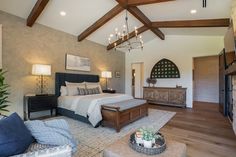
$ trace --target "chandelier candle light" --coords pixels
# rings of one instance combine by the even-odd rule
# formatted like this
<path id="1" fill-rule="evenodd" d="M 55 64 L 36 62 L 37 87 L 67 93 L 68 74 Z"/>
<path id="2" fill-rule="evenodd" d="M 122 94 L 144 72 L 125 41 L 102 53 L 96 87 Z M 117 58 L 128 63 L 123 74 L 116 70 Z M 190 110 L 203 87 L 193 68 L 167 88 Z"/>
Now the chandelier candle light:
<path id="1" fill-rule="evenodd" d="M 114 44 L 114 49 L 116 50 L 117 48 L 126 49 L 130 52 L 133 49 L 139 49 L 143 50 L 143 44 L 142 35 L 138 36 L 138 32 L 137 27 L 134 27 L 135 39 L 136 37 L 135 41 L 132 41 L 130 37 L 130 34 L 128 20 L 128 11 L 126 10 L 125 24 L 124 24 L 122 29 L 121 32 L 120 32 L 118 28 L 115 28 L 115 36 L 112 34 L 111 33 L 108 39 L 109 45 Z M 121 44 L 119 45 L 117 45 L 117 42 L 113 42 L 113 40 L 120 41 L 121 41 Z"/>

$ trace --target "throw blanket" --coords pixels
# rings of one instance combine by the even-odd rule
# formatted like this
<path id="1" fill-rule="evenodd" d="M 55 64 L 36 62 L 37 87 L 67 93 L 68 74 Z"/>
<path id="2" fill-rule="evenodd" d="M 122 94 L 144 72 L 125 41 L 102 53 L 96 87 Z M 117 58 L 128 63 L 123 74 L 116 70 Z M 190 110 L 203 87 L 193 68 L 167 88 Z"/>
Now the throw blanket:
<path id="1" fill-rule="evenodd" d="M 97 94 L 95 95 L 89 95 L 81 97 L 75 97 L 75 100 L 72 105 L 72 110 L 75 111 L 75 114 L 78 114 L 85 117 L 88 117 L 88 119 L 94 127 L 102 120 L 101 109 L 101 105 L 109 104 L 110 103 L 114 103 L 127 100 L 133 99 L 133 97 L 128 95 L 122 94 Z"/>
<path id="2" fill-rule="evenodd" d="M 43 121 L 38 120 L 30 121 L 26 121 L 25 124 L 30 131 L 33 136 L 37 141 L 38 143 L 42 144 L 53 145 L 57 146 L 68 145 L 72 147 L 73 152 L 76 152 L 77 148 L 77 143 L 73 137 L 70 132 L 69 127 L 66 121 L 62 119 L 58 119 L 54 120 L 51 120 L 43 122 Z"/>

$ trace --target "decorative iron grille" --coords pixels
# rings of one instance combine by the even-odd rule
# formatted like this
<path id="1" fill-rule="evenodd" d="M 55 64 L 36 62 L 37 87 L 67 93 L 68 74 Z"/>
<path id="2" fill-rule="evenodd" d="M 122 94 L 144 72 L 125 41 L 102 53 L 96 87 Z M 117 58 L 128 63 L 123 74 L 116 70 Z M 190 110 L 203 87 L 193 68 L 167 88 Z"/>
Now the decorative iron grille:
<path id="1" fill-rule="evenodd" d="M 164 58 L 164 59 L 161 60 L 155 64 L 151 72 L 151 76 L 149 76 L 153 79 L 157 79 L 172 78 L 180 78 L 180 73 L 178 68 L 173 62 L 169 60 Z"/>

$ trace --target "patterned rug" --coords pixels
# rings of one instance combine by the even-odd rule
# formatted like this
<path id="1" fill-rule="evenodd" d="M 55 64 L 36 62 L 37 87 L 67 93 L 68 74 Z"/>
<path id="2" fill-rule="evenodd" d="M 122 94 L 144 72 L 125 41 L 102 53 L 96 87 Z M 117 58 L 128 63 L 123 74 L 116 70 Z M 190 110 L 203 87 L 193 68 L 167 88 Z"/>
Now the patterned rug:
<path id="1" fill-rule="evenodd" d="M 102 151 L 111 144 L 115 142 L 117 140 L 123 137 L 129 133 L 132 132 L 141 127 L 150 127 L 157 131 L 158 130 L 164 126 L 175 114 L 175 112 L 164 111 L 152 109 L 149 109 L 149 116 L 141 119 L 132 123 L 121 129 L 120 133 L 116 133 L 115 129 L 104 127 L 93 128 L 91 125 L 75 120 L 71 119 L 67 117 L 57 117 L 60 118 L 65 119 L 69 124 L 73 135 L 79 142 L 78 151 L 79 152 L 75 154 L 75 157 L 99 157 L 102 155 Z"/>

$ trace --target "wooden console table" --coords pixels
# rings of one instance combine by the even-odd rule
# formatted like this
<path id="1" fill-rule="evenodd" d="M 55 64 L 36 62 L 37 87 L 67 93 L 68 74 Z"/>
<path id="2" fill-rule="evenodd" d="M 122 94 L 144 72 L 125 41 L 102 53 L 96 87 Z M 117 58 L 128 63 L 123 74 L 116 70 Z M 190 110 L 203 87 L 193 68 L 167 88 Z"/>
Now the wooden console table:
<path id="1" fill-rule="evenodd" d="M 186 94 L 187 88 L 176 88 L 158 87 L 144 87 L 143 94 L 144 99 L 145 99 L 150 103 L 158 104 L 162 105 L 175 106 L 182 107 L 186 107 Z"/>

